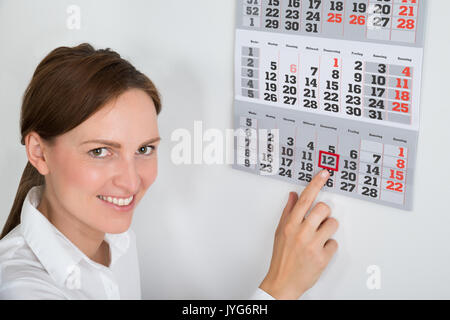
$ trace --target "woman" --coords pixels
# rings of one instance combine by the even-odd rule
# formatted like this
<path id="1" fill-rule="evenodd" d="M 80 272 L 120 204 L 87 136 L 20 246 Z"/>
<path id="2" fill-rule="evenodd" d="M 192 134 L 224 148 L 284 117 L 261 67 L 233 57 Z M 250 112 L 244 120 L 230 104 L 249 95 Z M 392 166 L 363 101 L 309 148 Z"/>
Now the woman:
<path id="1" fill-rule="evenodd" d="M 26 146 L 28 162 L 22 176 L 11 211 L 1 235 L 0 248 L 0 299 L 139 299 L 141 295 L 134 233 L 129 229 L 134 209 L 157 176 L 157 149 L 160 138 L 158 133 L 157 116 L 162 108 L 159 93 L 152 82 L 118 54 L 110 49 L 96 50 L 89 43 L 73 47 L 59 47 L 48 54 L 38 66 L 24 96 L 21 115 L 21 143 Z M 269 272 L 252 298 L 296 299 L 312 286 L 336 250 L 338 244 L 330 238 L 337 228 L 337 221 L 330 217 L 330 208 L 321 202 L 305 217 L 320 189 L 328 178 L 328 171 L 318 174 L 297 201 L 297 193 L 291 193 L 275 235 L 274 251 Z"/>

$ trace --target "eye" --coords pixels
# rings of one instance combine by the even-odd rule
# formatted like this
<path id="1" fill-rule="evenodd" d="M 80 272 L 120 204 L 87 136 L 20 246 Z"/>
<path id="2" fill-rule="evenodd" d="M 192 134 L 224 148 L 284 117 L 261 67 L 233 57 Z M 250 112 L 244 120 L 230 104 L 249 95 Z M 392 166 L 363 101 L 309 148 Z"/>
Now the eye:
<path id="1" fill-rule="evenodd" d="M 148 146 L 143 146 L 138 149 L 139 153 L 143 155 L 147 155 L 147 156 L 151 155 L 156 148 L 155 146 L 151 145 L 146 145 Z"/>
<path id="2" fill-rule="evenodd" d="M 102 152 L 107 150 L 107 148 L 102 147 L 104 148 L 97 148 L 90 151 L 89 152 L 90 155 L 96 158 L 103 158 L 107 155 Z"/>

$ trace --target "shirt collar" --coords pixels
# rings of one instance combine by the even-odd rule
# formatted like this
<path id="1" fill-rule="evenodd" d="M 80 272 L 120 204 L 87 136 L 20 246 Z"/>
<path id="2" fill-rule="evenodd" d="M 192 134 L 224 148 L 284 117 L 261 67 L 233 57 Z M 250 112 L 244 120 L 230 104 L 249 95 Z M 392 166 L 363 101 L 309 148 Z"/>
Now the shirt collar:
<path id="1" fill-rule="evenodd" d="M 50 275 L 59 285 L 63 285 L 75 266 L 83 259 L 95 266 L 101 267 L 101 265 L 91 260 L 54 226 L 37 208 L 40 202 L 44 186 L 33 186 L 29 191 L 24 201 L 21 214 L 21 227 L 22 233 L 27 243 Z M 105 241 L 109 243 L 111 258 L 110 268 L 127 250 L 130 242 L 128 231 L 120 234 L 105 234 Z"/>

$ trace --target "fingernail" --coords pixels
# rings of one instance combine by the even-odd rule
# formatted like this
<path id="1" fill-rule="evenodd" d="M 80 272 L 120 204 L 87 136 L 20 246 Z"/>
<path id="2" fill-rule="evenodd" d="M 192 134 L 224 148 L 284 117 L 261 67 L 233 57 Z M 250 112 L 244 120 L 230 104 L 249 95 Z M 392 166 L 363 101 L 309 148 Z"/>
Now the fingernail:
<path id="1" fill-rule="evenodd" d="M 329 174 L 328 170 L 324 169 L 323 171 L 322 169 L 321 175 L 323 178 L 327 178 L 329 175 Z"/>

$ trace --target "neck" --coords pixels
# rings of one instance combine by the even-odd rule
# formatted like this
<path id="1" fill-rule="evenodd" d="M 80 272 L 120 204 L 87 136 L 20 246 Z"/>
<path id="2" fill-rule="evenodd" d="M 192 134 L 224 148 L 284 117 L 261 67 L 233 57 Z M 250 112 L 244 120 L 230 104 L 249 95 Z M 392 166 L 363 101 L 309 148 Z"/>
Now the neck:
<path id="1" fill-rule="evenodd" d="M 109 246 L 104 240 L 105 233 L 94 229 L 84 223 L 71 214 L 65 211 L 57 202 L 56 197 L 53 197 L 50 191 L 46 185 L 39 206 L 36 208 L 67 238 L 81 251 L 92 260 L 109 267 Z"/>

